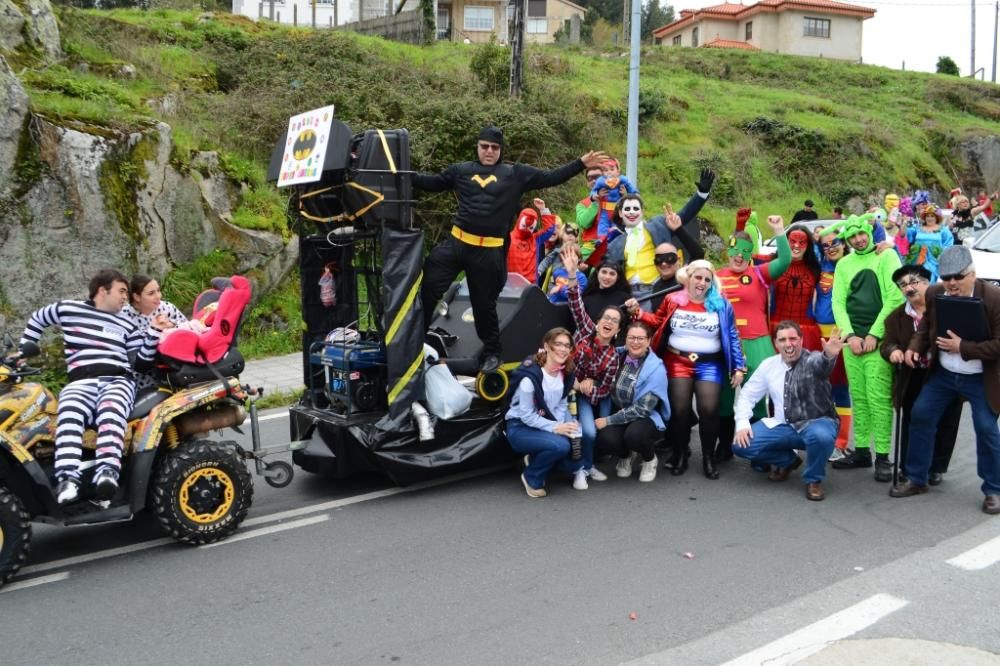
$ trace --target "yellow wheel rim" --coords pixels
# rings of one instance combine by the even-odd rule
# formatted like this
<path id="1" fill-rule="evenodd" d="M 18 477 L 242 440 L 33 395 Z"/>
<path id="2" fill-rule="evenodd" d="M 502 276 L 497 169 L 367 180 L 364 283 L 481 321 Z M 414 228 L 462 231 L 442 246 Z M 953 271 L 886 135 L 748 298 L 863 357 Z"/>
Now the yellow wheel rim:
<path id="1" fill-rule="evenodd" d="M 196 470 L 186 477 L 181 486 L 179 496 L 179 505 L 186 518 L 195 523 L 202 524 L 210 524 L 224 517 L 231 509 L 234 503 L 235 493 L 234 485 L 229 475 L 216 467 L 207 467 Z M 193 506 L 191 492 L 194 487 L 202 481 L 221 485 L 221 502 L 213 511 L 206 513 Z"/>
<path id="2" fill-rule="evenodd" d="M 487 374 L 480 373 L 477 378 L 476 385 L 477 393 L 485 400 L 489 402 L 495 402 L 501 400 L 506 394 L 509 387 L 509 379 L 507 374 L 503 369 L 499 369 L 491 373 Z M 486 384 L 490 377 L 499 380 L 499 387 L 487 387 Z M 494 392 L 489 392 L 490 388 L 499 389 Z"/>

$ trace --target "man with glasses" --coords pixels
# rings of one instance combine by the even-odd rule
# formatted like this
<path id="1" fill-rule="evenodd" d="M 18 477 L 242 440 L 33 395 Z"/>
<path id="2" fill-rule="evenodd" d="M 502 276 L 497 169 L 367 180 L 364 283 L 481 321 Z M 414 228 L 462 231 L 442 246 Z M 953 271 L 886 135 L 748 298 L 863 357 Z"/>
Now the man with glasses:
<path id="1" fill-rule="evenodd" d="M 676 273 L 685 263 L 684 259 L 692 261 L 704 259 L 704 253 L 700 245 L 694 241 L 681 224 L 677 216 L 668 216 L 668 224 L 683 247 L 684 260 L 680 255 L 677 247 L 671 243 L 662 243 L 656 246 L 653 260 L 659 277 L 652 287 L 652 293 L 659 294 L 649 300 L 651 311 L 656 312 L 663 300 L 666 294 L 658 293 L 677 286 Z M 671 224 L 672 217 L 676 220 L 676 224 Z M 630 303 L 626 302 L 626 308 Z"/>
<path id="2" fill-rule="evenodd" d="M 907 480 L 889 490 L 892 497 L 907 497 L 927 492 L 934 448 L 934 436 L 943 415 L 957 396 L 965 398 L 971 407 L 977 447 L 977 471 L 983 482 L 981 488 L 985 496 L 982 507 L 983 512 L 992 515 L 1000 514 L 1000 431 L 997 420 L 1000 409 L 1000 289 L 977 278 L 970 250 L 963 246 L 953 246 L 944 250 L 938 260 L 942 283 L 928 287 L 925 295 L 926 313 L 904 354 L 904 361 L 911 368 L 916 368 L 929 352 L 931 358 L 928 376 L 913 407 L 909 433 L 909 448 L 905 470 Z M 935 299 L 941 294 L 952 297 L 973 297 L 981 300 L 989 336 L 987 340 L 977 342 L 962 339 L 948 328 L 948 322 L 937 322 Z"/>
<path id="3" fill-rule="evenodd" d="M 878 352 L 878 345 L 885 333 L 884 322 L 889 313 L 902 303 L 903 298 L 891 277 L 901 264 L 896 252 L 877 252 L 871 223 L 874 213 L 852 217 L 830 228 L 840 230 L 840 239 L 850 244 L 853 252 L 837 262 L 834 279 L 832 304 L 837 327 L 843 334 L 847 347 L 844 352 L 844 360 L 852 403 L 855 450 L 833 464 L 834 469 L 870 468 L 873 464 L 870 448 L 873 439 L 876 448 L 874 479 L 880 482 L 889 482 L 892 478 L 891 463 L 889 459 L 892 435 L 892 411 L 891 398 L 892 368 Z"/>
<path id="4" fill-rule="evenodd" d="M 930 271 L 923 266 L 907 264 L 896 270 L 892 277 L 907 302 L 892 311 L 885 319 L 885 334 L 880 349 L 881 356 L 895 367 L 893 386 L 893 407 L 903 410 L 901 416 L 899 457 L 897 461 L 899 469 L 904 469 L 909 445 L 909 429 L 914 403 L 928 377 L 929 357 L 925 354 L 912 368 L 904 363 L 904 354 L 926 312 L 925 296 L 931 277 Z M 949 404 L 936 429 L 933 460 L 928 481 L 932 485 L 940 485 L 947 470 L 956 441 L 962 406 L 961 398 L 956 396 Z"/>
<path id="5" fill-rule="evenodd" d="M 506 281 L 506 245 L 511 227 L 520 207 L 521 198 L 526 192 L 562 184 L 586 168 L 599 167 L 608 155 L 593 151 L 550 172 L 530 165 L 502 162 L 503 134 L 501 129 L 489 125 L 478 134 L 476 160 L 453 164 L 438 174 L 419 173 L 413 177 L 413 184 L 420 189 L 433 192 L 454 191 L 459 202 L 450 235 L 429 254 L 425 262 L 421 295 L 425 326 L 429 326 L 438 302 L 453 280 L 464 270 L 468 285 L 476 332 L 483 345 L 479 368 L 484 372 L 496 371 L 501 362 L 499 321 L 496 309 L 497 299 Z"/>

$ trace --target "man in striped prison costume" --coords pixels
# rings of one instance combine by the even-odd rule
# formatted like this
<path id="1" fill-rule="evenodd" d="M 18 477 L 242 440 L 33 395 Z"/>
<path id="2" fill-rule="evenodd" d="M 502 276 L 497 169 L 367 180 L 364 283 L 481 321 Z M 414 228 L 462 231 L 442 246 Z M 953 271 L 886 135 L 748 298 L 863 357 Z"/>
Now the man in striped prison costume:
<path id="1" fill-rule="evenodd" d="M 93 479 L 97 496 L 102 499 L 110 499 L 117 489 L 127 420 L 133 404 L 136 390 L 129 353 L 136 352 L 136 364 L 141 367 L 150 364 L 155 356 L 159 333 L 156 320 L 144 331 L 119 314 L 129 297 L 128 279 L 116 269 L 102 269 L 90 280 L 88 301 L 61 300 L 39 309 L 31 315 L 20 341 L 38 343 L 45 328 L 55 326 L 62 327 L 69 380 L 59 395 L 55 449 L 55 475 L 58 482 L 57 499 L 60 504 L 68 504 L 79 499 L 83 435 L 88 424 L 97 428 L 96 467 Z"/>

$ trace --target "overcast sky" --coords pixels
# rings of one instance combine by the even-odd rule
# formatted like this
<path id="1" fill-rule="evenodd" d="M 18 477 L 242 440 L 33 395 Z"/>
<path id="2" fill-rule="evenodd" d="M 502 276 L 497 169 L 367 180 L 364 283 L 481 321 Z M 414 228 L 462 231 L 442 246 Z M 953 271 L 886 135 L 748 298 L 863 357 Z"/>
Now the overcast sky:
<path id="1" fill-rule="evenodd" d="M 877 10 L 875 16 L 865 21 L 863 29 L 863 62 L 900 69 L 905 59 L 906 70 L 934 71 L 938 56 L 948 55 L 956 62 L 963 76 L 970 74 L 971 1 L 945 0 L 915 0 L 908 2 L 901 0 L 880 0 L 869 2 L 848 2 Z M 976 68 L 985 67 L 985 80 L 990 81 L 992 72 L 995 3 L 980 0 L 976 5 Z M 719 4 L 721 0 L 670 0 L 678 17 L 681 9 L 696 9 Z M 744 4 L 754 4 L 754 0 L 743 0 Z"/>

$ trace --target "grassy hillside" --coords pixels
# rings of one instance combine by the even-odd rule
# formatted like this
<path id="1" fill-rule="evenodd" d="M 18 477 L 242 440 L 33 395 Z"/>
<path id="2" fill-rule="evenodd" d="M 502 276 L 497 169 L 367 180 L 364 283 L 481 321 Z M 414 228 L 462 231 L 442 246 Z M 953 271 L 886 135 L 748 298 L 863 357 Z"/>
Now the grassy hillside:
<path id="1" fill-rule="evenodd" d="M 504 126 L 508 142 L 507 158 L 556 166 L 592 148 L 603 148 L 624 158 L 628 54 L 590 52 L 579 47 L 531 47 L 527 55 L 527 93 L 521 101 L 508 100 L 471 72 L 470 61 L 478 52 L 485 70 L 503 71 L 506 54 L 483 52 L 483 48 L 449 43 L 419 48 L 341 32 L 313 31 L 259 24 L 228 15 L 203 16 L 169 11 L 86 11 L 61 9 L 60 20 L 67 60 L 42 69 L 27 56 L 13 63 L 29 92 L 35 113 L 97 125 L 134 127 L 159 118 L 172 125 L 176 136 L 175 164 L 184 167 L 194 149 L 221 149 L 227 171 L 248 186 L 236 218 L 240 225 L 278 229 L 284 226 L 282 197 L 263 182 L 266 161 L 290 114 L 331 103 L 351 129 L 402 127 L 410 129 L 414 167 L 431 170 L 471 156 L 474 133 L 488 121 Z M 823 60 L 738 51 L 646 48 L 643 59 L 639 186 L 652 210 L 669 201 L 678 206 L 689 195 L 699 166 L 710 165 L 719 173 L 715 195 L 704 215 L 723 232 L 731 228 L 736 207 L 744 205 L 788 215 L 810 196 L 822 211 L 878 189 L 950 188 L 960 175 L 950 153 L 962 137 L 1000 132 L 1000 87 L 966 80 Z M 455 207 L 450 194 L 424 198 L 419 215 L 435 229 Z M 552 208 L 566 215 L 582 193 L 582 179 L 544 195 Z"/>

